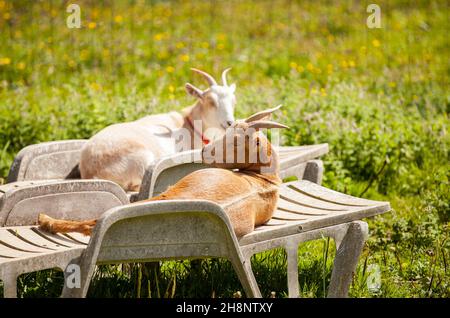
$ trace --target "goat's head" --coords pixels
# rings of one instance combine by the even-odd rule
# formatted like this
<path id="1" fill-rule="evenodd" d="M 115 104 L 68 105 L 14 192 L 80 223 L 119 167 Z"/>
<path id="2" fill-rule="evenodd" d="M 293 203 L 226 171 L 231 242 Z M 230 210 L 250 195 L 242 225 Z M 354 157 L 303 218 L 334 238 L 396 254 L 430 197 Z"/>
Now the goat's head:
<path id="1" fill-rule="evenodd" d="M 266 119 L 271 113 L 281 107 L 281 106 L 256 113 L 244 120 L 240 120 L 233 123 L 226 131 L 225 135 L 221 138 L 216 140 L 212 143 L 203 147 L 202 152 L 202 161 L 213 166 L 218 168 L 233 169 L 252 171 L 260 173 L 266 172 L 271 173 L 278 173 L 278 163 L 277 156 L 266 136 L 259 130 L 265 128 L 289 128 L 282 124 L 267 120 Z"/>
<path id="2" fill-rule="evenodd" d="M 201 106 L 202 122 L 204 131 L 210 128 L 216 128 L 223 133 L 234 121 L 234 110 L 236 102 L 235 93 L 236 84 L 227 85 L 226 75 L 230 68 L 223 71 L 222 76 L 222 85 L 219 85 L 213 77 L 205 72 L 194 68 L 192 68 L 193 71 L 202 75 L 207 81 L 210 87 L 205 90 L 202 90 L 189 83 L 185 85 L 187 92 L 198 99 Z"/>

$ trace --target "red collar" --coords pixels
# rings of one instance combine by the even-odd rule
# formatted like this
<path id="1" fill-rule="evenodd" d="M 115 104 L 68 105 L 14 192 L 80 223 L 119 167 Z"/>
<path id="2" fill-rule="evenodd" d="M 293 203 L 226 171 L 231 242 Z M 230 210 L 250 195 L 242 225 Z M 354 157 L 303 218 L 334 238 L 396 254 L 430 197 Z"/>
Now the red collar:
<path id="1" fill-rule="evenodd" d="M 187 121 L 191 127 L 194 132 L 200 136 L 204 145 L 206 145 L 210 143 L 210 140 L 205 137 L 202 133 L 195 129 L 195 128 L 189 115 L 187 118 L 186 116 Z"/>

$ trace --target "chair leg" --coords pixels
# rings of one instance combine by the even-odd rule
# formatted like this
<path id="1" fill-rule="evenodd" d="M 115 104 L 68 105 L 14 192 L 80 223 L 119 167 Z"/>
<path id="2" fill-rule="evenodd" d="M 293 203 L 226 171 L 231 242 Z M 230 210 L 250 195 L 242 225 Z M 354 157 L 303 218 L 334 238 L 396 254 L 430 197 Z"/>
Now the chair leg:
<path id="1" fill-rule="evenodd" d="M 320 185 L 322 183 L 323 171 L 323 162 L 320 160 L 311 160 L 307 162 L 305 170 L 303 175 L 303 179 L 306 180 L 313 182 Z"/>
<path id="2" fill-rule="evenodd" d="M 329 298 L 344 298 L 348 296 L 348 292 L 359 258 L 368 235 L 368 226 L 366 222 L 356 221 L 350 224 L 346 233 L 336 253 L 328 295 Z"/>
<path id="3" fill-rule="evenodd" d="M 245 293 L 248 298 L 262 298 L 260 291 L 253 273 L 251 266 L 251 262 L 250 258 L 246 258 L 242 263 L 240 259 L 231 259 L 232 264 L 244 289 Z"/>
<path id="4" fill-rule="evenodd" d="M 286 247 L 287 259 L 287 272 L 288 288 L 288 292 L 289 298 L 297 298 L 300 296 L 299 291 L 298 268 L 298 246 L 292 246 Z"/>
<path id="5" fill-rule="evenodd" d="M 3 280 L 4 287 L 3 285 L 4 292 L 4 298 L 17 298 L 17 275 L 13 274 L 8 274 L 10 275 L 5 275 L 2 280 Z"/>

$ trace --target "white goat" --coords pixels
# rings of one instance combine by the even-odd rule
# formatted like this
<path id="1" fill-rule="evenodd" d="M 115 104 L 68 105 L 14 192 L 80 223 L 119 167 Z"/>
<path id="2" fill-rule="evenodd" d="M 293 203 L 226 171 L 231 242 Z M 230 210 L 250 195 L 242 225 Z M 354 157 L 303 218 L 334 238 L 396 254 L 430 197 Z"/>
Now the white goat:
<path id="1" fill-rule="evenodd" d="M 186 108 L 180 113 L 174 111 L 164 114 L 151 115 L 132 122 L 114 124 L 103 129 L 92 137 L 82 149 L 79 167 L 82 179 L 104 179 L 114 181 L 127 191 L 138 191 L 146 168 L 157 159 L 176 152 L 175 141 L 167 132 L 182 128 L 187 129 L 190 133 L 193 141 L 195 136 L 201 137 L 203 144 L 222 136 L 227 128 L 234 122 L 234 110 L 236 102 L 235 93 L 235 84 L 228 86 L 226 76 L 229 69 L 224 70 L 222 74 L 223 85 L 219 85 L 211 75 L 197 69 L 191 69 L 195 72 L 200 74 L 207 80 L 210 87 L 203 91 L 188 82 L 185 86 L 186 91 L 191 95 L 197 98 L 197 102 L 192 106 Z M 201 121 L 202 125 L 199 130 L 194 122 Z M 191 143 L 191 147 L 202 147 L 202 142 L 198 145 Z"/>

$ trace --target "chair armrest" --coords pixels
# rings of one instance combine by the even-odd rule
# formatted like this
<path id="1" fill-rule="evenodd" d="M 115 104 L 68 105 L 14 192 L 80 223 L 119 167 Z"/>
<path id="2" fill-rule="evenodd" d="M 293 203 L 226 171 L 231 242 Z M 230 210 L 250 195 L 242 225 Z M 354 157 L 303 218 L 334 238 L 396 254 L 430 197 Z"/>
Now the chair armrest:
<path id="1" fill-rule="evenodd" d="M 28 146 L 19 151 L 14 160 L 8 175 L 7 182 L 12 182 L 28 180 L 61 179 L 66 178 L 78 163 L 81 149 L 88 140 L 64 140 L 62 141 L 45 142 Z"/>
<path id="2" fill-rule="evenodd" d="M 39 181 L 26 181 L 10 183 L 0 186 L 0 226 L 30 225 L 35 224 L 39 213 L 44 213 L 56 218 L 79 220 L 90 219 L 99 217 L 105 211 L 112 207 L 129 203 L 126 194 L 120 186 L 110 181 L 102 180 L 43 180 Z"/>

